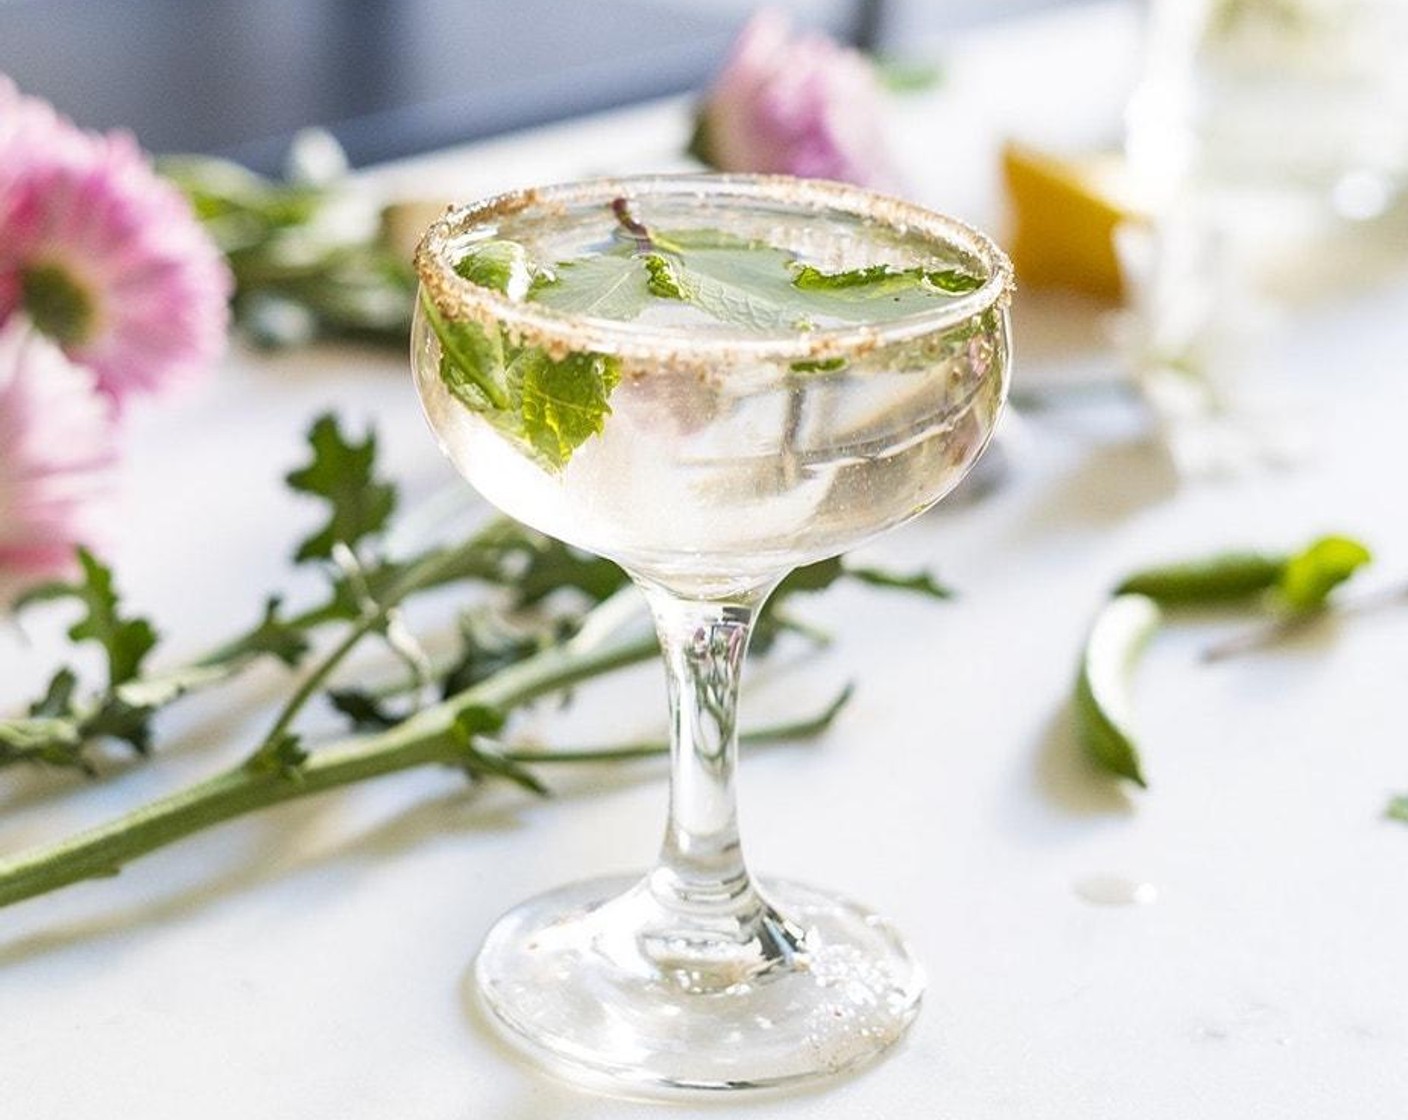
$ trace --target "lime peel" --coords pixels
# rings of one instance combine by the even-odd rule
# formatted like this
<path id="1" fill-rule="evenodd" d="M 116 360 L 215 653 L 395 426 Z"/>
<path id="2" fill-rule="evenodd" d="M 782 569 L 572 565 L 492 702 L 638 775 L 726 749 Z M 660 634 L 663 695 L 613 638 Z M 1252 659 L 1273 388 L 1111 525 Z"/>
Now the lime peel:
<path id="1" fill-rule="evenodd" d="M 1131 671 L 1162 618 L 1158 604 L 1150 596 L 1123 593 L 1111 599 L 1100 612 L 1087 639 L 1076 684 L 1073 705 L 1077 735 L 1081 746 L 1098 766 L 1147 788 L 1132 731 Z"/>

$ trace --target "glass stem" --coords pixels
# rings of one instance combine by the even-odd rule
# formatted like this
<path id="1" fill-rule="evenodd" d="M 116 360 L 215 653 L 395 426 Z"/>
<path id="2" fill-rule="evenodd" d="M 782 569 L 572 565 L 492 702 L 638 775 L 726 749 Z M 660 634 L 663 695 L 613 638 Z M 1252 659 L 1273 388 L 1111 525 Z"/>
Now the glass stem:
<path id="1" fill-rule="evenodd" d="M 666 667 L 672 720 L 670 810 L 660 861 L 647 882 L 656 903 L 684 929 L 740 941 L 755 941 L 764 908 L 750 881 L 739 839 L 735 789 L 738 696 L 740 676 L 756 613 L 775 583 L 730 601 L 696 601 L 680 598 L 656 586 L 645 585 Z"/>

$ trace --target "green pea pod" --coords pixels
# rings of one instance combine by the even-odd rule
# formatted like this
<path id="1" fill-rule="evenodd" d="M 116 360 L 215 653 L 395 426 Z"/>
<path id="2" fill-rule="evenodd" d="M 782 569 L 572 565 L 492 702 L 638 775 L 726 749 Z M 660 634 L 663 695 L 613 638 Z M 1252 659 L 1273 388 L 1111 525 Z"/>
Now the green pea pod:
<path id="1" fill-rule="evenodd" d="M 1194 606 L 1223 604 L 1247 599 L 1278 586 L 1291 559 L 1284 555 L 1238 551 L 1222 553 L 1208 558 L 1145 569 L 1128 576 L 1115 590 L 1115 595 L 1130 593 L 1145 596 L 1164 606 Z"/>
<path id="2" fill-rule="evenodd" d="M 1137 594 L 1123 594 L 1109 601 L 1099 614 L 1087 640 L 1075 686 L 1073 706 L 1077 735 L 1081 746 L 1098 766 L 1147 788 L 1132 730 L 1131 674 L 1136 661 L 1161 620 L 1160 608 L 1152 598 Z"/>

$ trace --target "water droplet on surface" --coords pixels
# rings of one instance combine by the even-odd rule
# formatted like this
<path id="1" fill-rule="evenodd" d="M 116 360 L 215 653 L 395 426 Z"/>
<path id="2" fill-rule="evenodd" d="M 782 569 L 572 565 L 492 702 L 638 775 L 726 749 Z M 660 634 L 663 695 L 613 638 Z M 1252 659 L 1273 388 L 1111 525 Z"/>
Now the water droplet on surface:
<path id="1" fill-rule="evenodd" d="M 1072 884 L 1076 895 L 1084 901 L 1094 905 L 1111 906 L 1150 905 L 1157 901 L 1159 893 L 1158 888 L 1150 882 L 1118 875 L 1103 874 L 1084 877 Z"/>

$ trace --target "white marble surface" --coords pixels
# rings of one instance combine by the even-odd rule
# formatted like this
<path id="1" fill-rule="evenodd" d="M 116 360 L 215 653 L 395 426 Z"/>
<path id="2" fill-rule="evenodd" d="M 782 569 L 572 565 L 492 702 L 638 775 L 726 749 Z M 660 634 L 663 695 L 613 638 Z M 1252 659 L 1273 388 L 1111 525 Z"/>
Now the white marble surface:
<path id="1" fill-rule="evenodd" d="M 987 502 L 934 513 L 872 547 L 869 558 L 895 566 L 932 565 L 963 594 L 944 606 L 851 589 L 812 604 L 810 616 L 839 634 L 835 648 L 809 663 L 754 674 L 746 714 L 780 715 L 856 677 L 858 695 L 823 744 L 754 753 L 743 772 L 744 833 L 756 868 L 831 885 L 871 901 L 903 924 L 931 972 L 928 1002 L 904 1045 L 866 1073 L 808 1095 L 672 1107 L 667 1115 L 1002 1120 L 1389 1118 L 1408 1114 L 1408 829 L 1381 817 L 1389 794 L 1408 790 L 1408 720 L 1402 698 L 1408 607 L 1398 606 L 1316 629 L 1286 647 L 1209 668 L 1196 654 L 1229 624 L 1203 620 L 1160 635 L 1147 658 L 1136 697 L 1151 790 L 1120 790 L 1075 756 L 1064 708 L 1078 645 L 1106 587 L 1132 566 L 1235 545 L 1291 546 L 1330 528 L 1361 534 L 1377 548 L 1379 581 L 1407 574 L 1408 274 L 1305 310 L 1279 335 L 1285 380 L 1314 435 L 1315 458 L 1300 470 L 1177 489 L 1136 410 L 1116 397 L 1087 396 L 1029 415 L 1009 483 Z M 0 913 L 0 1116 L 21 1120 L 336 1117 L 340 1120 L 602 1120 L 663 1115 L 661 1108 L 585 1095 L 524 1067 L 495 1043 L 469 1008 L 464 975 L 477 943 L 497 914 L 529 893 L 578 877 L 640 866 L 658 842 L 665 793 L 657 768 L 577 778 L 546 804 L 503 790 L 474 795 L 451 773 L 413 773 L 232 824 L 144 860 L 122 874 Z M 267 358 L 237 352 L 209 385 L 131 416 L 125 512 L 113 552 L 132 604 L 158 614 L 176 655 L 252 618 L 266 589 L 288 585 L 282 556 L 312 516 L 276 480 L 300 458 L 299 431 L 325 407 L 378 423 L 388 462 L 413 496 L 448 483 L 396 357 L 332 349 Z M 949 90 L 901 113 L 922 195 L 991 218 L 992 194 L 973 175 L 934 178 L 949 144 L 976 154 L 1017 124 L 1074 137 L 1118 82 L 1108 44 L 1131 43 L 1127 11 L 1102 7 L 982 36 L 952 66 Z M 73 794 L 60 779 L 8 774 L 0 786 L 0 850 L 10 851 L 103 819 L 236 759 L 268 714 L 276 674 L 172 713 L 156 760 Z M 515 181 L 669 163 L 682 108 L 667 104 L 428 160 L 387 175 L 468 195 Z M 1109 367 L 1096 322 L 1080 317 L 1022 347 L 1020 377 L 1033 385 L 1056 366 Z M 56 648 L 60 619 L 35 618 L 29 643 L 0 634 L 0 702 L 18 701 L 37 687 Z M 663 688 L 646 670 L 583 704 L 584 722 L 612 711 L 638 731 L 662 724 Z M 1092 904 L 1112 878 L 1152 884 L 1158 899 L 1138 906 Z M 980 107 L 976 123 L 954 131 L 955 103 Z M 1055 110 L 1046 79 L 1066 75 Z M 911 131 L 933 120 L 931 148 Z"/>

